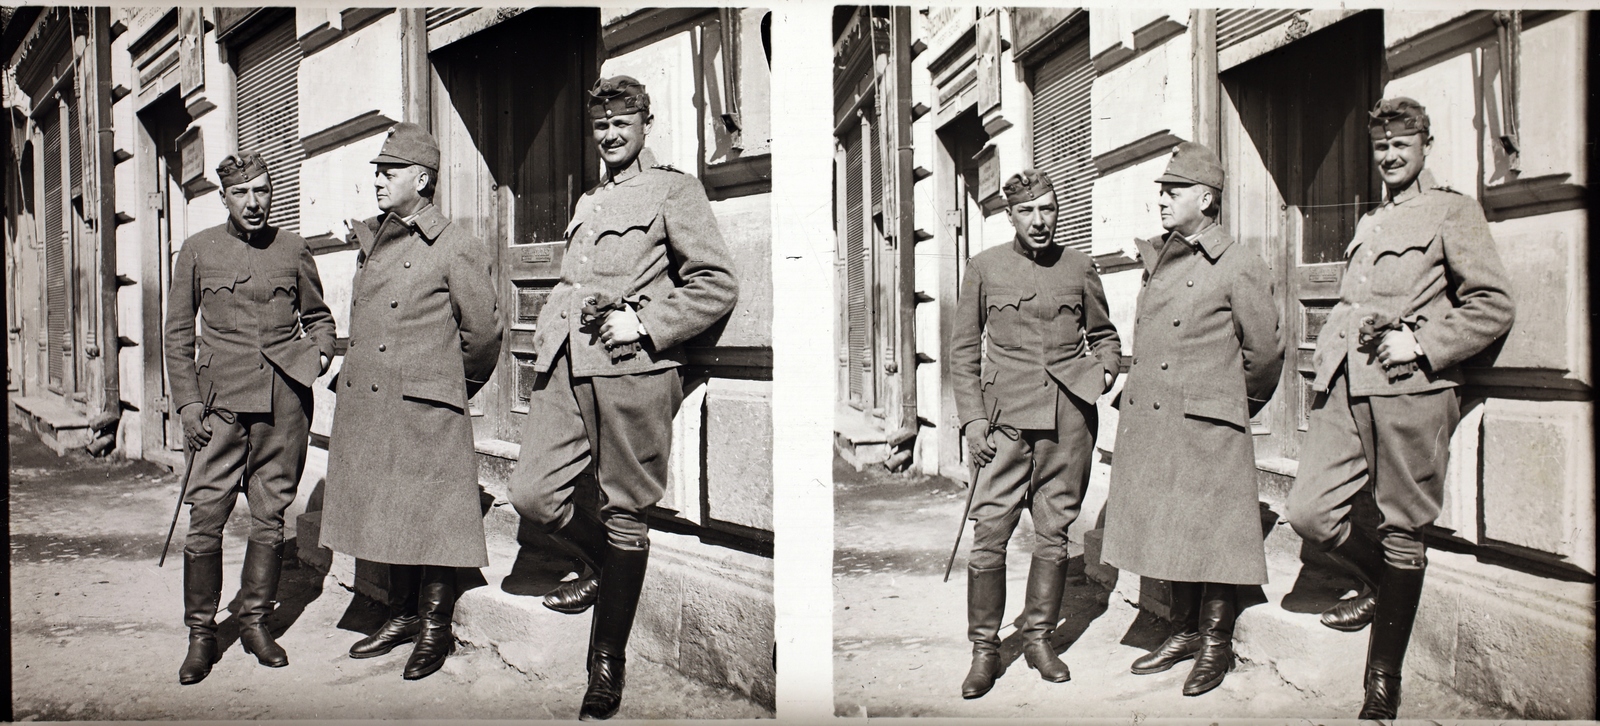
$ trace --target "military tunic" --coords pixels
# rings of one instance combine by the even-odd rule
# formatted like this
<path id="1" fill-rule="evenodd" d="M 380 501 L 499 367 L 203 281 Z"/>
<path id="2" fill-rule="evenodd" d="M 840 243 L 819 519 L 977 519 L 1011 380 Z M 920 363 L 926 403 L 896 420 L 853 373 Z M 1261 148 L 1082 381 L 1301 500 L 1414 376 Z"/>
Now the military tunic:
<path id="1" fill-rule="evenodd" d="M 1215 223 L 1188 240 L 1176 233 L 1138 243 L 1145 269 L 1138 304 L 1132 365 L 1120 399 L 1117 443 L 1107 503 L 1103 556 L 1107 563 L 1143 576 L 1173 581 L 1260 585 L 1267 581 L 1250 419 L 1275 392 L 1283 364 L 1284 345 L 1268 270 L 1257 255 L 1238 245 Z"/>
<path id="2" fill-rule="evenodd" d="M 644 533 L 644 510 L 659 501 L 665 489 L 672 421 L 683 395 L 679 367 L 687 360 L 680 345 L 709 328 L 732 309 L 739 291 L 729 255 L 704 190 L 696 178 L 657 164 L 648 148 L 631 165 L 579 198 L 568 231 L 560 281 L 541 310 L 535 337 L 537 379 L 531 395 L 517 466 L 511 482 L 512 501 L 522 516 L 555 530 L 571 519 L 574 479 L 593 462 L 601 494 L 601 520 L 636 537 Z M 584 299 L 597 294 L 630 302 L 648 333 L 637 353 L 614 360 L 599 337 L 599 322 L 583 323 Z"/>
<path id="3" fill-rule="evenodd" d="M 1089 257 L 1076 250 L 1053 246 L 1030 256 L 1015 239 L 1010 245 L 989 249 L 970 259 L 957 307 L 951 343 L 951 365 L 961 427 L 980 418 L 1001 429 L 989 436 L 996 458 L 978 472 L 971 514 L 975 522 L 971 566 L 981 569 L 1004 567 L 1006 545 L 1027 502 L 1037 538 L 1033 556 L 1048 560 L 1066 559 L 1067 530 L 1075 519 L 1089 475 L 1098 422 L 1095 402 L 1106 391 L 1106 375 L 1120 369 L 1120 341 L 1110 319 L 1103 287 Z"/>
<path id="4" fill-rule="evenodd" d="M 410 225 L 393 213 L 364 222 L 355 235 L 361 245 L 352 301 L 349 347 L 335 384 L 338 397 L 331 434 L 321 536 L 322 545 L 363 559 L 390 564 L 487 567 L 478 471 L 468 399 L 487 382 L 498 361 L 503 331 L 495 290 L 494 251 L 430 205 L 416 213 Z"/>
<path id="5" fill-rule="evenodd" d="M 194 456 L 186 500 L 192 505 L 187 547 L 198 554 L 220 549 L 221 533 L 242 484 L 252 513 L 251 540 L 272 546 L 281 541 L 284 509 L 291 503 L 304 466 L 311 412 L 310 387 L 321 372 L 321 356 L 333 357 L 335 322 L 324 300 L 316 264 L 304 238 L 267 226 L 249 238 L 230 221 L 188 237 L 174 261 L 165 331 L 165 351 L 174 413 L 193 403 L 208 406 L 204 420 L 212 429 L 212 438 Z M 195 320 L 198 312 L 203 335 L 197 339 Z"/>
<path id="6" fill-rule="evenodd" d="M 1441 507 L 1449 441 L 1459 419 L 1460 363 L 1483 350 L 1508 330 L 1515 314 L 1505 271 L 1481 209 L 1475 200 L 1438 186 L 1425 170 L 1412 185 L 1361 218 L 1347 252 L 1349 259 L 1337 303 L 1320 332 L 1314 358 L 1316 399 L 1309 414 L 1308 433 L 1289 507 L 1291 524 L 1308 540 L 1325 544 L 1339 540 L 1348 526 L 1350 499 L 1373 477 L 1375 498 L 1384 519 L 1379 531 L 1386 548 L 1401 560 L 1421 557 L 1421 544 L 1415 533 L 1435 519 Z M 1412 328 L 1424 355 L 1418 370 L 1391 380 L 1377 356 L 1377 341 L 1362 343 L 1359 334 L 1363 317 L 1398 318 Z"/>

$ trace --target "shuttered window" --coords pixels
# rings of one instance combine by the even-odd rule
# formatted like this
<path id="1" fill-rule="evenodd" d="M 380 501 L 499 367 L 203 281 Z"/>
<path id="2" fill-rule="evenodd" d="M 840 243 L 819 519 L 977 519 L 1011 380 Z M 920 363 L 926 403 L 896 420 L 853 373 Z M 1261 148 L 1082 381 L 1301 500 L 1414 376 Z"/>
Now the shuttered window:
<path id="1" fill-rule="evenodd" d="M 70 309 L 67 297 L 66 254 L 67 235 L 64 220 L 66 185 L 62 155 L 62 132 L 59 112 L 52 110 L 40 120 L 43 137 L 44 217 L 44 245 L 46 253 L 46 293 L 48 386 L 59 391 L 64 384 L 65 360 Z"/>
<path id="2" fill-rule="evenodd" d="M 1093 163 L 1091 145 L 1090 91 L 1094 77 L 1094 69 L 1090 61 L 1087 38 L 1072 43 L 1034 69 L 1033 127 L 1034 166 L 1048 175 L 1053 182 L 1057 197 L 1058 217 L 1055 241 L 1087 253 L 1091 252 L 1091 193 L 1097 173 Z"/>
<path id="3" fill-rule="evenodd" d="M 238 150 L 260 152 L 268 164 L 273 190 L 273 204 L 269 221 L 272 225 L 294 232 L 299 232 L 300 194 L 299 172 L 304 153 L 299 134 L 297 85 L 301 51 L 296 37 L 293 16 L 290 15 L 237 48 Z"/>
<path id="4" fill-rule="evenodd" d="M 845 157 L 845 246 L 847 287 L 849 396 L 853 400 L 861 400 L 865 396 L 870 363 L 869 298 L 864 217 L 863 210 L 866 198 L 862 174 L 865 149 L 861 125 L 854 125 L 844 137 Z"/>

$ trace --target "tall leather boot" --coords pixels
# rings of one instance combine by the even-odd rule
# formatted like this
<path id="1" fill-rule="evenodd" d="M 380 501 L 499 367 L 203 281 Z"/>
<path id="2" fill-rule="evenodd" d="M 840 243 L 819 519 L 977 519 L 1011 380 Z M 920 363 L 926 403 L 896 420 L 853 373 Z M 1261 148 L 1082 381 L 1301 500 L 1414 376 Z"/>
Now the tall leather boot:
<path id="1" fill-rule="evenodd" d="M 1043 680 L 1058 683 L 1070 680 L 1070 671 L 1057 655 L 1049 639 L 1059 619 L 1060 607 L 1064 589 L 1066 560 L 1049 560 L 1035 557 L 1031 559 L 1022 623 L 1023 655 L 1029 667 L 1038 671 Z"/>
<path id="2" fill-rule="evenodd" d="M 246 652 L 254 654 L 262 665 L 275 668 L 287 666 L 289 661 L 283 648 L 277 644 L 264 622 L 266 616 L 271 612 L 276 595 L 281 569 L 282 545 L 270 545 L 249 541 L 247 547 L 241 577 L 239 621 L 240 625 L 240 641 Z"/>
<path id="3" fill-rule="evenodd" d="M 544 596 L 543 603 L 548 609 L 567 614 L 579 614 L 593 605 L 599 589 L 600 571 L 604 564 L 608 548 L 607 534 L 604 525 L 581 512 L 575 511 L 569 523 L 554 533 L 577 546 L 583 556 L 589 572 L 575 579 L 560 583 Z"/>
<path id="4" fill-rule="evenodd" d="M 413 641 L 421 629 L 421 619 L 418 615 L 418 594 L 420 565 L 396 565 L 390 564 L 390 596 L 399 595 L 399 601 L 392 609 L 391 616 L 376 632 L 352 645 L 349 652 L 351 658 L 361 659 L 385 655 L 401 644 Z"/>
<path id="5" fill-rule="evenodd" d="M 1170 582 L 1171 601 L 1170 635 L 1157 649 L 1135 660 L 1130 669 L 1133 674 L 1144 675 L 1167 671 L 1178 663 L 1196 656 L 1200 649 L 1201 639 L 1199 628 L 1199 604 L 1201 584 L 1188 582 Z"/>
<path id="6" fill-rule="evenodd" d="M 962 696 L 966 699 L 979 698 L 991 690 L 1001 667 L 999 651 L 1001 641 L 998 635 L 1001 624 L 1006 597 L 1005 582 L 1006 571 L 1004 567 L 984 569 L 969 566 L 967 594 L 969 639 L 973 644 L 971 667 L 962 684 Z"/>
<path id="7" fill-rule="evenodd" d="M 421 623 L 412 652 L 407 661 L 403 674 L 404 680 L 419 680 L 439 670 L 454 647 L 452 623 L 457 593 L 456 571 L 454 567 L 424 565 L 420 567 L 419 577 L 418 610 Z"/>
<path id="8" fill-rule="evenodd" d="M 217 628 L 215 617 L 220 600 L 222 577 L 222 552 L 194 553 L 185 549 L 184 554 L 184 585 L 185 623 L 189 629 L 189 643 L 187 653 L 180 667 L 179 676 L 180 684 L 187 685 L 201 682 L 208 675 L 219 656 L 216 636 Z"/>
<path id="9" fill-rule="evenodd" d="M 1387 720 L 1396 718 L 1401 699 L 1400 686 L 1403 662 L 1413 627 L 1423 585 L 1425 568 L 1404 569 L 1386 565 L 1381 576 L 1377 605 L 1370 637 L 1364 688 L 1366 695 L 1358 718 Z"/>
<path id="10" fill-rule="evenodd" d="M 1360 529 L 1352 526 L 1344 542 L 1326 552 L 1329 556 L 1357 578 L 1366 589 L 1356 596 L 1336 603 L 1322 614 L 1321 621 L 1327 627 L 1346 632 L 1356 632 L 1367 626 L 1372 620 L 1376 606 L 1378 579 L 1384 567 L 1384 557 L 1380 546 L 1375 540 Z"/>
<path id="11" fill-rule="evenodd" d="M 1186 680 L 1183 689 L 1184 696 L 1199 696 L 1219 686 L 1232 667 L 1234 659 L 1232 640 L 1237 612 L 1236 599 L 1236 586 L 1231 584 L 1203 583 L 1199 620 L 1201 642 L 1192 671 Z"/>
<path id="12" fill-rule="evenodd" d="M 595 603 L 588 660 L 588 683 L 580 711 L 580 720 L 603 720 L 611 718 L 619 707 L 625 680 L 625 653 L 643 584 L 648 561 L 648 540 L 644 540 L 644 549 L 622 549 L 610 544 L 605 567 L 601 572 L 599 592 Z"/>

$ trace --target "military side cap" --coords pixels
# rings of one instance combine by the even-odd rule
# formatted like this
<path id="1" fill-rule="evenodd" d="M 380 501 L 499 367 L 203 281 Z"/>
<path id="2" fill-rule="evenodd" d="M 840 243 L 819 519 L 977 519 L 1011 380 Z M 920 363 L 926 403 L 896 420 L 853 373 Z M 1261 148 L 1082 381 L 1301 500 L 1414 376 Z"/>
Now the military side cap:
<path id="1" fill-rule="evenodd" d="M 1053 184 L 1047 175 L 1041 171 L 1029 169 L 1011 176 L 1002 187 L 1008 206 L 1026 202 L 1053 192 Z"/>
<path id="2" fill-rule="evenodd" d="M 1379 101 L 1370 113 L 1369 132 L 1372 139 L 1381 139 L 1418 134 L 1427 134 L 1430 127 L 1430 120 L 1423 106 L 1413 99 L 1406 97 L 1394 97 Z"/>
<path id="3" fill-rule="evenodd" d="M 648 111 L 650 102 L 644 85 L 634 78 L 626 75 L 620 75 L 607 78 L 600 79 L 590 91 L 589 113 L 592 118 L 602 118 Z"/>
<path id="4" fill-rule="evenodd" d="M 231 154 L 220 162 L 216 170 L 220 180 L 221 186 L 225 188 L 248 181 L 268 172 L 268 168 L 263 158 L 259 153 L 252 152 Z"/>
<path id="5" fill-rule="evenodd" d="M 1217 154 L 1208 147 L 1201 144 L 1185 141 L 1177 146 L 1163 174 L 1155 180 L 1157 183 L 1204 184 L 1219 190 L 1223 187 L 1225 179 L 1225 171 Z"/>
<path id="6" fill-rule="evenodd" d="M 433 136 L 414 123 L 402 122 L 390 128 L 380 153 L 371 163 L 378 164 L 384 163 L 409 165 L 414 164 L 423 166 L 435 171 L 439 170 L 440 150 Z"/>

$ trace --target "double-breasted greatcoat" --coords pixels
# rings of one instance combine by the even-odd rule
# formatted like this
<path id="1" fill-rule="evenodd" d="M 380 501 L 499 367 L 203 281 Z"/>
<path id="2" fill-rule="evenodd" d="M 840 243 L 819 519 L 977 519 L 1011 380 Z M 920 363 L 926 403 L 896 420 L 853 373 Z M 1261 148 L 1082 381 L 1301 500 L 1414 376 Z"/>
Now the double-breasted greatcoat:
<path id="1" fill-rule="evenodd" d="M 486 383 L 497 363 L 503 334 L 495 288 L 494 251 L 429 204 L 409 224 L 393 213 L 364 222 L 354 235 L 361 246 L 354 283 L 348 351 L 334 385 L 338 395 L 331 436 L 321 535 L 322 545 L 363 559 L 394 564 L 487 567 L 477 462 L 467 400 Z"/>
<path id="2" fill-rule="evenodd" d="M 1267 582 L 1250 418 L 1276 391 L 1285 351 L 1269 271 L 1257 255 L 1237 243 L 1216 223 L 1188 240 L 1176 232 L 1138 243 L 1145 268 L 1138 304 L 1132 365 L 1121 394 L 1117 441 L 1107 504 L 1103 557 L 1107 563 L 1140 575 L 1173 581 L 1260 584 Z"/>

